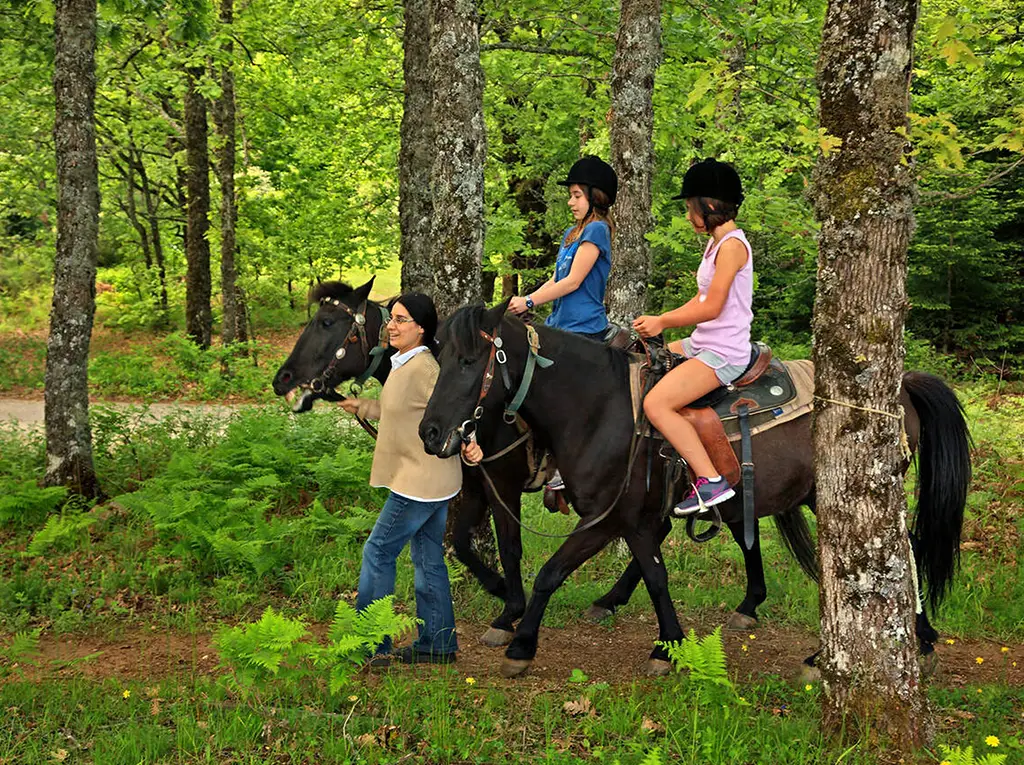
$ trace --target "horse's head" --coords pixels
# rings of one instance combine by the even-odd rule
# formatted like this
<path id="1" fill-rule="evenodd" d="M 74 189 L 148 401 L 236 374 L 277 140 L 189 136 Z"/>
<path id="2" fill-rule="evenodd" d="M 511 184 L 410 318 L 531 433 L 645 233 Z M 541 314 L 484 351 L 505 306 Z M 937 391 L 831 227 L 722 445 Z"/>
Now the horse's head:
<path id="1" fill-rule="evenodd" d="M 446 457 L 456 454 L 460 447 L 460 441 L 480 417 L 474 415 L 476 408 L 484 406 L 487 399 L 497 402 L 502 393 L 489 394 L 491 387 L 503 390 L 502 381 L 484 378 L 496 373 L 493 352 L 501 352 L 484 335 L 492 337 L 503 318 L 509 301 L 507 300 L 489 309 L 481 305 L 465 307 L 456 311 L 445 323 L 440 333 L 441 349 L 438 359 L 440 372 L 420 425 L 419 434 L 428 453 Z"/>
<path id="2" fill-rule="evenodd" d="M 329 282 L 321 284 L 311 292 L 309 300 L 318 304 L 317 311 L 299 337 L 291 353 L 274 377 L 273 389 L 280 397 L 298 388 L 304 393 L 295 405 L 295 411 L 307 411 L 316 399 L 330 396 L 333 387 L 348 379 L 357 378 L 369 369 L 372 360 L 369 352 L 379 345 L 383 327 L 382 308 L 367 299 L 375 279 L 371 278 L 367 283 L 355 289 L 341 282 Z"/>

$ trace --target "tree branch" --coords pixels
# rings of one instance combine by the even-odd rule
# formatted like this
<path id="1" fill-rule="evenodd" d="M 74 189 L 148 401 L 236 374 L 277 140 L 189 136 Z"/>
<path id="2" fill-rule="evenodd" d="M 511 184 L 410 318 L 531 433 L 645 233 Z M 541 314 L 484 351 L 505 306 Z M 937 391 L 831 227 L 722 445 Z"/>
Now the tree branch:
<path id="1" fill-rule="evenodd" d="M 988 187 L 998 180 L 1009 174 L 1024 162 L 1024 157 L 1022 157 L 1003 170 L 992 174 L 986 179 L 974 186 L 962 192 L 924 191 L 920 193 L 920 197 L 935 200 L 931 202 L 923 203 L 926 207 L 937 203 L 941 200 L 957 200 L 969 198 L 982 189 Z"/>

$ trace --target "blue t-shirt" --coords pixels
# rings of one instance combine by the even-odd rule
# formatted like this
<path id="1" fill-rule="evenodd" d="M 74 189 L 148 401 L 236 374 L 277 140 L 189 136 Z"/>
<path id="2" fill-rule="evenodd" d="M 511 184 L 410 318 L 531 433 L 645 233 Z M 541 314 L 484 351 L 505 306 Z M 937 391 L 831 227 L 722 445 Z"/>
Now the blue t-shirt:
<path id="1" fill-rule="evenodd" d="M 609 323 L 603 303 L 611 264 L 611 231 L 606 221 L 594 221 L 587 225 L 580 236 L 573 242 L 567 244 L 566 240 L 571 228 L 565 232 L 556 260 L 554 279 L 557 283 L 569 275 L 577 250 L 582 242 L 591 242 L 598 248 L 599 256 L 590 271 L 576 290 L 554 301 L 552 312 L 545 324 L 564 330 L 579 333 L 595 333 L 604 331 Z"/>

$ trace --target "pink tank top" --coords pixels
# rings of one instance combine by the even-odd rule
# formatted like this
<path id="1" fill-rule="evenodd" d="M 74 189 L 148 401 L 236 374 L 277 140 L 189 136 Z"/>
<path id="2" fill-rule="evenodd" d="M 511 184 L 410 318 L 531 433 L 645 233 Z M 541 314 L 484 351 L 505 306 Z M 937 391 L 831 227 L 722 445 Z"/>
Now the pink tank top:
<path id="1" fill-rule="evenodd" d="M 722 310 L 717 318 L 698 324 L 690 336 L 691 347 L 695 355 L 702 350 L 709 350 L 723 358 L 728 364 L 744 366 L 749 363 L 752 350 L 751 339 L 753 272 L 751 247 L 742 230 L 738 229 L 727 233 L 716 245 L 713 239 L 709 242 L 697 274 L 698 290 L 701 302 L 705 299 L 716 270 L 716 258 L 722 243 L 731 238 L 739 239 L 746 249 L 748 257 L 745 264 L 735 275 Z"/>

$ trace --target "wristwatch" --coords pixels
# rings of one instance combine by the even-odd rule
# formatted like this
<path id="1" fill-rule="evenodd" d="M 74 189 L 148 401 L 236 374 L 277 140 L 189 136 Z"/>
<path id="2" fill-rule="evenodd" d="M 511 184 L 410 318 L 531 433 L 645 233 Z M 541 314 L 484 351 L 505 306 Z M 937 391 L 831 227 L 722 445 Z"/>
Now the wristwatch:
<path id="1" fill-rule="evenodd" d="M 525 299 L 525 305 L 528 310 L 531 310 L 536 306 L 532 297 L 528 295 Z"/>

